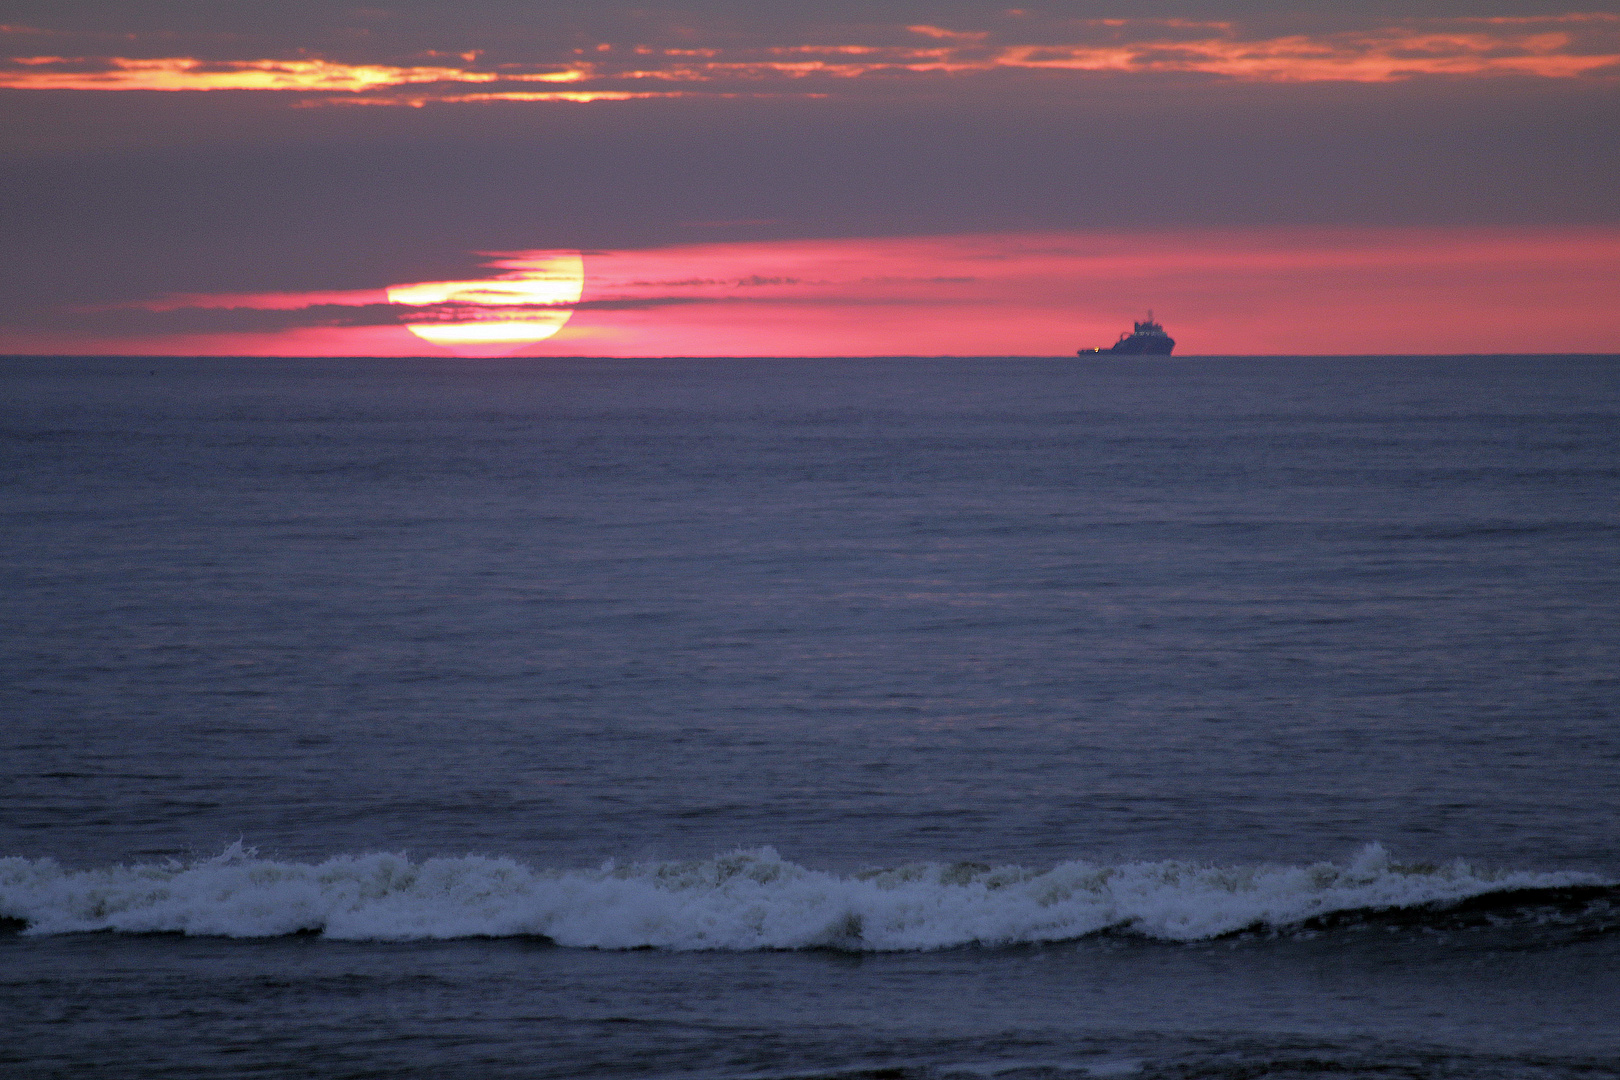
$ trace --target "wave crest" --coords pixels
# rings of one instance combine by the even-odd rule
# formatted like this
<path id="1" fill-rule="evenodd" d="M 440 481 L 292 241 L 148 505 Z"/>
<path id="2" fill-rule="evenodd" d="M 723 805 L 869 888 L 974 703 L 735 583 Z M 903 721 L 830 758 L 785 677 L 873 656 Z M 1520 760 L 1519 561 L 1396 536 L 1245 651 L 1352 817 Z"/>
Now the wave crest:
<path id="1" fill-rule="evenodd" d="M 342 855 L 316 864 L 268 860 L 238 843 L 218 856 L 191 862 L 67 870 L 50 859 L 0 858 L 0 919 L 22 922 L 28 934 L 54 934 L 102 930 L 253 938 L 315 932 L 336 939 L 389 941 L 538 935 L 564 946 L 611 949 L 732 950 L 829 948 L 870 951 L 930 950 L 975 944 L 993 946 L 1061 941 L 1110 930 L 1183 943 L 1258 928 L 1282 928 L 1350 913 L 1450 906 L 1493 894 L 1613 885 L 1588 873 L 1487 872 L 1459 862 L 1442 865 L 1396 865 L 1380 845 L 1370 844 L 1345 864 L 1222 866 L 1171 861 L 1105 865 L 1073 860 L 1044 870 L 970 863 L 921 863 L 843 874 L 808 869 L 783 859 L 771 848 L 737 851 L 705 860 L 616 864 L 585 870 L 537 869 L 507 858 L 471 856 L 414 861 L 397 854 Z"/>

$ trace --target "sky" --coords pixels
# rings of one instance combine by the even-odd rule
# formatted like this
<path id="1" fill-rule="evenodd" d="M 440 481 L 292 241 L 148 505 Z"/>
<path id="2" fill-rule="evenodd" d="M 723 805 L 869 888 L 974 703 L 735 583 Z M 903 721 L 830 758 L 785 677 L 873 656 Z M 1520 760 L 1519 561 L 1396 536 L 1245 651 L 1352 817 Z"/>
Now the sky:
<path id="1" fill-rule="evenodd" d="M 998 5 L 954 0 L 640 3 L 483 0 L 400 3 L 0 1 L 0 354 L 569 356 L 1061 355 L 1109 343 L 1152 309 L 1186 355 L 1620 351 L 1620 7 L 1527 0 L 1383 3 L 1259 0 Z"/>

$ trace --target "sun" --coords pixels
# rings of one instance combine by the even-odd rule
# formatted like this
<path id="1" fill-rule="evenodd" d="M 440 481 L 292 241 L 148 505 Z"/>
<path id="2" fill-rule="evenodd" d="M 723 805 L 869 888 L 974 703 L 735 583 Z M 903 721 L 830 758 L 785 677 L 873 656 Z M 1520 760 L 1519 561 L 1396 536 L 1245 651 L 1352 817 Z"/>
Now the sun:
<path id="1" fill-rule="evenodd" d="M 584 278 L 583 258 L 578 251 L 533 251 L 516 253 L 485 253 L 497 257 L 485 266 L 504 272 L 485 280 L 429 282 L 389 286 L 386 291 L 389 303 L 421 308 L 420 315 L 410 312 L 404 325 L 416 336 L 467 357 L 500 357 L 556 334 L 570 318 L 572 305 L 581 300 Z"/>

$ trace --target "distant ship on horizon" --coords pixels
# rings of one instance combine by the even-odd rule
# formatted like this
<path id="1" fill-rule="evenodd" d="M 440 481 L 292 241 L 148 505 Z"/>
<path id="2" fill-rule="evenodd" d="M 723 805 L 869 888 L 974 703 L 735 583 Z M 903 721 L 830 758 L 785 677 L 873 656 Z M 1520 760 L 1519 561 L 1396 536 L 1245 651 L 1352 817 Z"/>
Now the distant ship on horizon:
<path id="1" fill-rule="evenodd" d="M 1174 348 L 1175 342 L 1153 318 L 1153 312 L 1149 310 L 1146 321 L 1134 322 L 1134 331 L 1121 334 L 1118 341 L 1108 348 L 1079 349 L 1076 354 L 1082 356 L 1103 354 L 1126 355 L 1150 355 L 1169 356 Z"/>

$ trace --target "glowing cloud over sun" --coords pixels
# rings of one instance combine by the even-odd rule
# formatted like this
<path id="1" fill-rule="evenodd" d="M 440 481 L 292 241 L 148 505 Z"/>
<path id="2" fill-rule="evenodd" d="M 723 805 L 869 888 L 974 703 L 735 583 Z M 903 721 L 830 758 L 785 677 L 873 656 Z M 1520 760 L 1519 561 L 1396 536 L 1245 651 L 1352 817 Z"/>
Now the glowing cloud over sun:
<path id="1" fill-rule="evenodd" d="M 403 284 L 387 287 L 388 302 L 421 309 L 408 315 L 404 324 L 416 336 L 465 356 L 491 357 L 507 354 L 555 335 L 571 317 L 571 305 L 579 303 L 583 290 L 584 272 L 582 255 L 578 251 L 530 252 L 495 258 L 487 267 L 507 271 L 491 279 Z"/>

